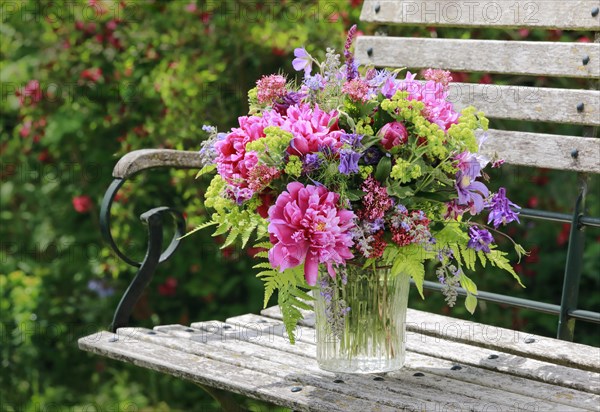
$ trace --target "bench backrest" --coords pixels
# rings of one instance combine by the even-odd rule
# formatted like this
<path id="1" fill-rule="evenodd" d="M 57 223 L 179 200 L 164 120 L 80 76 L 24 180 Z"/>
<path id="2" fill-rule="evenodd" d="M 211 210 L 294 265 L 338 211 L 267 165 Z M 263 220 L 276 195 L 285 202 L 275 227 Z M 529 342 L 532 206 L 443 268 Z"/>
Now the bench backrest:
<path id="1" fill-rule="evenodd" d="M 566 89 L 484 84 L 455 83 L 451 88 L 450 97 L 458 109 L 472 105 L 485 112 L 492 122 L 484 150 L 489 155 L 496 154 L 510 164 L 580 172 L 581 186 L 573 216 L 524 209 L 522 215 L 572 223 L 561 306 L 482 293 L 479 298 L 506 303 L 560 315 L 558 338 L 572 340 L 575 318 L 600 323 L 600 314 L 576 309 L 584 239 L 583 229 L 586 225 L 600 226 L 600 220 L 583 216 L 588 173 L 600 173 L 600 140 L 597 135 L 597 128 L 600 124 L 600 92 L 597 87 L 600 76 L 600 0 L 539 0 L 519 2 L 512 0 L 457 1 L 453 0 L 364 0 L 360 21 L 391 25 L 439 27 L 552 29 L 596 32 L 596 43 L 531 41 L 468 40 L 451 38 L 423 38 L 376 36 L 362 36 L 357 39 L 356 55 L 359 62 L 380 67 L 436 68 L 459 72 L 477 72 L 529 76 L 562 77 L 587 79 L 588 89 Z M 582 136 L 569 136 L 493 129 L 495 119 L 505 119 L 584 126 Z"/>

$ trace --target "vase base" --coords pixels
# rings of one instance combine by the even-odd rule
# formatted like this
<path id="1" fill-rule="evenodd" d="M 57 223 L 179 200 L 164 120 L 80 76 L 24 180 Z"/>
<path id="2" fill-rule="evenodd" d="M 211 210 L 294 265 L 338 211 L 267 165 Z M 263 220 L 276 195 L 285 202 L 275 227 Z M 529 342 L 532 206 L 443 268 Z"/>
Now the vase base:
<path id="1" fill-rule="evenodd" d="M 363 374 L 380 373 L 395 371 L 401 369 L 404 365 L 404 359 L 380 360 L 382 359 L 353 359 L 349 360 L 331 359 L 319 360 L 318 365 L 321 369 L 332 372 L 349 373 Z"/>

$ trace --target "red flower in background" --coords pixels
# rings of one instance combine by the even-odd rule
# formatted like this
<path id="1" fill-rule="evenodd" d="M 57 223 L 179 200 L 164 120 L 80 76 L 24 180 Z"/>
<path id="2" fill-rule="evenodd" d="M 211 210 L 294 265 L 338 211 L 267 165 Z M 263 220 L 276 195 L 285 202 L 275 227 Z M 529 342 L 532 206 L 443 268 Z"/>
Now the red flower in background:
<path id="1" fill-rule="evenodd" d="M 176 278 L 169 276 L 165 281 L 165 282 L 158 286 L 158 291 L 160 295 L 165 296 L 175 296 L 177 290 L 178 282 Z"/>
<path id="2" fill-rule="evenodd" d="M 92 206 L 92 201 L 90 197 L 86 195 L 80 195 L 82 196 L 77 196 L 72 199 L 72 203 L 75 210 L 79 213 L 87 213 L 91 210 Z"/>
<path id="3" fill-rule="evenodd" d="M 25 86 L 22 90 L 18 90 L 14 93 L 19 98 L 19 102 L 21 107 L 28 106 L 36 106 L 38 102 L 42 100 L 42 91 L 38 80 L 30 80 Z"/>
<path id="4" fill-rule="evenodd" d="M 84 69 L 80 75 L 80 79 L 87 80 L 89 80 L 95 83 L 96 82 L 102 78 L 102 70 L 99 68 L 92 68 L 88 69 Z"/>

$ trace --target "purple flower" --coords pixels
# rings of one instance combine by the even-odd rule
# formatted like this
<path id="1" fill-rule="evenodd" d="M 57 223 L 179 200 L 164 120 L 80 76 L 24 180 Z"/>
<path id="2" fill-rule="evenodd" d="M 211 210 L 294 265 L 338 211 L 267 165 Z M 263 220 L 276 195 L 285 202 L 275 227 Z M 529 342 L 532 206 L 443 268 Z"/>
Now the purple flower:
<path id="1" fill-rule="evenodd" d="M 490 250 L 489 245 L 494 241 L 493 237 L 489 231 L 485 229 L 479 228 L 473 225 L 469 230 L 469 235 L 470 239 L 467 245 L 468 247 L 476 250 L 477 251 L 483 251 L 489 254 Z"/>
<path id="2" fill-rule="evenodd" d="M 520 223 L 518 217 L 518 212 L 512 211 L 511 206 L 517 209 L 521 208 L 509 200 L 506 196 L 506 190 L 502 186 L 498 191 L 498 193 L 494 195 L 487 206 L 490 210 L 490 213 L 488 217 L 488 224 L 493 221 L 493 225 L 496 229 L 501 224 L 506 224 L 516 220 L 516 221 Z"/>
<path id="3" fill-rule="evenodd" d="M 326 85 L 326 80 L 318 73 L 313 76 L 305 76 L 304 83 L 309 90 L 316 91 L 322 90 L 324 89 Z"/>
<path id="4" fill-rule="evenodd" d="M 344 56 L 346 60 L 346 77 L 347 81 L 350 81 L 357 77 L 358 77 L 358 71 L 356 62 L 355 62 L 353 53 L 349 51 L 356 35 L 357 27 L 358 26 L 354 25 L 349 29 L 344 49 Z"/>
<path id="5" fill-rule="evenodd" d="M 91 291 L 95 292 L 100 298 L 105 298 L 114 295 L 114 288 L 110 287 L 104 280 L 93 279 L 88 282 L 87 288 Z"/>
<path id="6" fill-rule="evenodd" d="M 291 106 L 299 105 L 302 99 L 305 95 L 299 92 L 289 92 L 280 99 L 274 103 L 273 108 L 276 112 L 282 115 L 287 115 L 287 109 Z"/>
<path id="7" fill-rule="evenodd" d="M 313 171 L 318 169 L 321 165 L 322 164 L 322 160 L 317 153 L 312 153 L 306 155 L 303 160 L 303 170 L 305 173 L 309 173 Z"/>
<path id="8" fill-rule="evenodd" d="M 370 146 L 363 154 L 363 160 L 366 165 L 374 165 L 378 164 L 378 163 L 383 156 L 383 153 L 377 147 L 373 146 Z"/>
<path id="9" fill-rule="evenodd" d="M 358 173 L 359 171 L 358 164 L 361 154 L 349 149 L 343 149 L 339 151 L 340 155 L 340 159 L 339 172 L 347 175 L 353 173 Z"/>
<path id="10" fill-rule="evenodd" d="M 362 147 L 361 141 L 363 137 L 363 135 L 355 134 L 345 134 L 341 136 L 340 140 L 344 143 L 348 144 L 349 145 L 354 149 L 358 149 Z"/>
<path id="11" fill-rule="evenodd" d="M 292 62 L 293 68 L 297 71 L 305 70 L 305 75 L 310 75 L 312 67 L 312 58 L 307 52 L 304 48 L 296 48 L 294 51 L 294 56 L 296 57 Z"/>
<path id="12" fill-rule="evenodd" d="M 484 199 L 489 196 L 489 191 L 483 183 L 471 180 L 470 176 L 461 171 L 458 171 L 455 186 L 458 193 L 458 205 L 469 205 L 471 214 L 478 214 L 484 209 Z"/>

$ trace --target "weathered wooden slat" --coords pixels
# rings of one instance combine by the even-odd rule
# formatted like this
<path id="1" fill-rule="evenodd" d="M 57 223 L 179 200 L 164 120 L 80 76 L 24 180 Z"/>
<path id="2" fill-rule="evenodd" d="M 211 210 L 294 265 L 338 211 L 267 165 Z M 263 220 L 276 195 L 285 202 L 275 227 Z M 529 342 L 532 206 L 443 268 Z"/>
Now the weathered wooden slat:
<path id="1" fill-rule="evenodd" d="M 301 391 L 294 392 L 290 390 L 298 384 L 292 381 L 287 381 L 275 376 L 235 366 L 204 357 L 183 352 L 140 340 L 136 336 L 137 332 L 129 336 L 121 335 L 117 341 L 109 341 L 117 335 L 102 331 L 79 340 L 79 348 L 100 355 L 175 376 L 179 378 L 233 392 L 298 410 L 309 411 L 361 411 L 372 410 L 393 412 L 398 409 L 379 405 L 376 410 L 367 403 L 356 398 L 305 385 Z"/>
<path id="2" fill-rule="evenodd" d="M 407 310 L 406 330 L 410 332 L 468 344 L 473 346 L 498 350 L 502 352 L 540 360 L 569 367 L 595 372 L 600 372 L 600 348 L 575 343 L 493 326 L 412 309 Z M 281 312 L 277 305 L 260 311 L 262 315 L 270 318 L 281 319 Z M 305 318 L 302 322 L 303 325 L 314 328 L 314 312 L 305 312 Z"/>
<path id="3" fill-rule="evenodd" d="M 365 0 L 360 17 L 361 21 L 390 24 L 440 26 L 471 27 L 520 28 L 524 27 L 572 30 L 598 30 L 600 25 L 599 16 L 593 16 L 591 11 L 600 4 L 597 0 L 571 0 L 567 1 L 549 0 L 541 0 L 517 2 L 513 0 L 490 0 L 468 1 L 444 0 Z"/>
<path id="4" fill-rule="evenodd" d="M 551 122 L 600 126 L 600 91 L 529 87 L 519 86 L 506 86 L 487 84 L 451 83 L 450 88 L 449 101 L 453 102 L 455 109 L 459 110 L 471 105 L 482 111 L 490 118 Z M 580 103 L 584 103 L 584 110 L 580 113 L 577 108 Z"/>
<path id="5" fill-rule="evenodd" d="M 488 40 L 468 40 L 388 37 L 382 36 L 360 36 L 357 40 L 356 51 L 357 59 L 363 64 L 372 64 L 379 67 L 440 68 L 456 71 L 571 77 L 590 78 L 600 78 L 600 48 L 598 44 L 547 42 L 531 42 Z M 582 61 L 584 56 L 589 56 L 590 62 L 585 66 Z"/>
<path id="6" fill-rule="evenodd" d="M 548 362 L 540 361 L 485 348 L 478 348 L 473 346 L 436 337 L 418 334 L 406 334 L 406 346 L 407 350 L 440 359 L 444 359 L 462 364 L 480 367 L 543 382 L 575 389 L 600 395 L 600 374 L 592 372 L 570 368 Z M 314 329 L 304 328 L 302 332 L 302 340 L 307 341 L 314 340 Z M 488 359 L 490 355 L 496 355 L 497 358 Z"/>
<path id="7" fill-rule="evenodd" d="M 480 347 L 499 350 L 503 352 L 540 360 L 575 368 L 596 372 L 600 372 L 600 348 L 564 341 L 474 322 L 439 315 L 416 310 L 409 309 L 407 315 L 407 330 L 413 332 L 469 344 Z"/>
<path id="8" fill-rule="evenodd" d="M 127 153 L 118 161 L 113 170 L 113 177 L 118 178 L 127 178 L 143 170 L 160 167 L 169 167 L 183 169 L 200 169 L 204 166 L 202 166 L 198 152 L 163 149 L 142 149 Z"/>
<path id="9" fill-rule="evenodd" d="M 567 405 L 574 408 L 600 410 L 600 396 L 591 394 L 570 388 L 562 387 L 547 383 L 532 380 L 479 367 L 475 365 L 465 365 L 464 363 L 441 359 L 413 352 L 408 348 L 406 365 L 401 374 L 407 371 L 410 376 L 417 371 L 446 377 L 483 386 L 504 392 L 507 399 L 515 399 L 512 394 L 518 394 L 528 397 L 533 397 L 543 402 L 547 401 L 560 405 Z M 290 345 L 285 338 L 286 335 L 280 320 L 261 317 L 257 315 L 249 314 L 229 319 L 231 330 L 237 338 L 243 339 L 243 335 L 261 336 L 260 344 L 267 346 L 271 345 L 284 351 L 302 356 L 306 355 L 315 356 L 314 329 L 309 327 L 297 327 L 297 341 L 295 345 Z M 199 322 L 192 325 L 199 329 L 206 328 L 213 333 L 217 333 L 218 326 L 212 322 Z M 458 374 L 450 368 L 459 364 L 465 373 Z M 460 394 L 462 382 L 453 384 Z M 480 388 L 485 399 L 487 389 Z M 272 309 L 268 312 L 277 316 L 281 316 Z M 297 345 L 310 345 L 299 349 Z M 541 404 L 539 410 L 547 410 Z M 396 377 L 397 371 L 390 375 Z M 560 406 L 557 410 L 565 410 Z"/>
<path id="10" fill-rule="evenodd" d="M 407 367 L 394 375 L 394 379 L 376 381 L 364 376 L 348 374 L 335 374 L 319 369 L 314 358 L 315 353 L 313 344 L 312 348 L 311 359 L 285 351 L 285 347 L 290 345 L 284 338 L 267 334 L 268 329 L 262 330 L 260 324 L 256 324 L 256 328 L 261 331 L 260 338 L 251 338 L 242 334 L 235 335 L 240 340 L 229 337 L 221 339 L 213 335 L 204 349 L 196 341 L 204 341 L 195 337 L 196 333 L 189 333 L 184 326 L 161 327 L 157 329 L 178 338 L 172 342 L 176 349 L 204 355 L 204 350 L 213 350 L 219 354 L 208 353 L 207 356 L 217 356 L 221 354 L 221 348 L 227 348 L 233 355 L 232 359 L 218 358 L 227 362 L 245 362 L 247 367 L 279 375 L 308 384 L 326 389 L 356 396 L 370 401 L 403 408 L 408 406 L 429 410 L 441 404 L 450 405 L 468 405 L 475 410 L 481 410 L 484 403 L 488 408 L 494 407 L 506 410 L 516 405 L 535 404 L 541 410 L 564 410 L 564 405 L 560 408 L 555 404 L 529 396 L 515 394 L 508 398 L 505 392 L 496 387 L 492 388 L 429 374 L 423 377 L 413 376 L 418 370 Z M 144 337 L 150 341 L 162 338 L 149 335 Z M 333 379 L 343 379 L 344 385 L 333 383 Z M 184 338 L 196 342 L 186 344 Z M 225 336 L 232 331 L 222 330 Z M 276 365 L 269 365 L 276 361 Z"/>
<path id="11" fill-rule="evenodd" d="M 496 154 L 508 164 L 583 172 L 600 173 L 600 138 L 590 138 L 511 131 L 495 130 L 491 129 L 487 132 L 489 137 L 482 148 L 482 153 L 492 157 Z"/>

